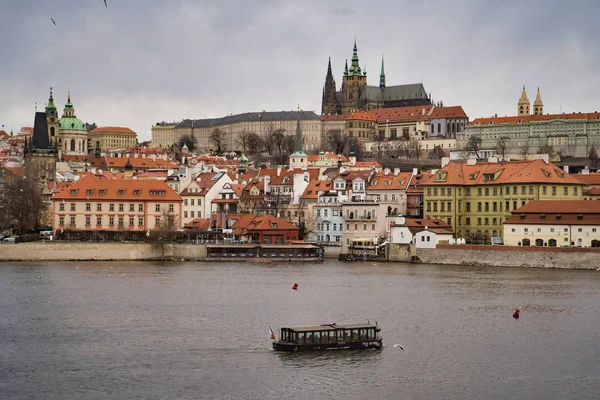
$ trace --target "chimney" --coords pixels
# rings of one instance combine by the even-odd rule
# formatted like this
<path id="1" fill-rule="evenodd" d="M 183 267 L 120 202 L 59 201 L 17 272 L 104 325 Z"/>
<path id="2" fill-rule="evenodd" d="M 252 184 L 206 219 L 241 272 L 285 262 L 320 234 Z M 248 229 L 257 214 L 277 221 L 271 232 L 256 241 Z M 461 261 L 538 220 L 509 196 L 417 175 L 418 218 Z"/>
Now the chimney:
<path id="1" fill-rule="evenodd" d="M 265 177 L 264 175 L 264 193 L 270 193 L 269 185 L 270 181 L 270 176 L 266 175 Z"/>
<path id="2" fill-rule="evenodd" d="M 391 172 L 389 168 L 385 168 L 383 172 L 384 172 L 384 176 L 385 174 L 386 176 L 390 174 L 390 172 Z"/>
<path id="3" fill-rule="evenodd" d="M 400 172 L 400 169 L 398 168 L 394 168 L 394 176 L 398 176 Z"/>
<path id="4" fill-rule="evenodd" d="M 563 168 L 566 173 L 568 174 L 569 172 L 569 166 L 567 165 L 566 164 Z"/>
<path id="5" fill-rule="evenodd" d="M 282 167 L 280 166 L 278 166 L 277 169 L 277 176 L 280 176 L 281 174 Z"/>
<path id="6" fill-rule="evenodd" d="M 414 176 L 418 175 L 418 168 L 413 168 L 412 173 L 413 177 Z"/>
<path id="7" fill-rule="evenodd" d="M 496 157 L 489 157 L 488 160 L 489 163 L 496 163 L 498 162 L 498 158 Z"/>
<path id="8" fill-rule="evenodd" d="M 448 157 L 443 157 L 442 160 L 441 164 L 441 168 L 443 168 L 449 164 L 450 162 L 450 158 Z"/>

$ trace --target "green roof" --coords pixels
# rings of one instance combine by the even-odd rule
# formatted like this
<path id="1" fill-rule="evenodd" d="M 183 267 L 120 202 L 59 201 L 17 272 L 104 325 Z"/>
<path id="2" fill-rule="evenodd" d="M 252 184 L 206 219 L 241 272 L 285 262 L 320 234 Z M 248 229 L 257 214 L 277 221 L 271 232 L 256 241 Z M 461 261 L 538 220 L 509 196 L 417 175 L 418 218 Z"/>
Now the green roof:
<path id="1" fill-rule="evenodd" d="M 59 119 L 59 129 L 64 130 L 86 130 L 86 127 L 84 122 L 77 118 L 73 117 L 63 117 Z"/>

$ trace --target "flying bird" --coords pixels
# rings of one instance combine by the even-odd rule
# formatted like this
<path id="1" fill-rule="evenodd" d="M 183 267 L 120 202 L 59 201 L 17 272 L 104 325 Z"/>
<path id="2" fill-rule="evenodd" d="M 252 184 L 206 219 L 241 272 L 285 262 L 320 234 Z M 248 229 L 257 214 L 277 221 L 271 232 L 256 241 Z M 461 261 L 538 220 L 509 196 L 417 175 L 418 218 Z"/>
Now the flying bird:
<path id="1" fill-rule="evenodd" d="M 52 17 L 50 18 L 54 25 L 56 26 L 56 22 L 55 21 Z"/>
<path id="2" fill-rule="evenodd" d="M 105 7 L 107 7 L 107 0 L 104 0 Z"/>
<path id="3" fill-rule="evenodd" d="M 403 346 L 399 344 L 396 344 L 392 347 L 396 348 L 398 347 L 402 350 L 404 350 Z"/>

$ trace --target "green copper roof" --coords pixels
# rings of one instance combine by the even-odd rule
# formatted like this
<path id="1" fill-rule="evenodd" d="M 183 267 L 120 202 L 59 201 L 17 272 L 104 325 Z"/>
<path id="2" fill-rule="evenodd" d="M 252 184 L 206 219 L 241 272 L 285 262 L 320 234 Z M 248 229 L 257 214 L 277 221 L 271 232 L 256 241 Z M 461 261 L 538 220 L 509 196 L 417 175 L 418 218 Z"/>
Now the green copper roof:
<path id="1" fill-rule="evenodd" d="M 86 130 L 86 127 L 83 121 L 75 117 L 64 117 L 59 119 L 59 129 L 64 130 Z"/>
<path id="2" fill-rule="evenodd" d="M 295 140 L 294 152 L 291 156 L 305 156 L 307 155 L 303 152 L 303 148 L 302 133 L 300 125 L 300 121 L 298 119 L 297 124 Z"/>
<path id="3" fill-rule="evenodd" d="M 53 97 L 52 88 L 50 88 L 50 95 L 48 103 L 46 107 L 46 111 L 48 112 L 57 110 L 56 106 L 55 106 Z"/>
<path id="4" fill-rule="evenodd" d="M 244 155 L 246 154 L 242 154 L 238 159 L 238 163 L 241 163 L 248 162 L 248 158 Z"/>

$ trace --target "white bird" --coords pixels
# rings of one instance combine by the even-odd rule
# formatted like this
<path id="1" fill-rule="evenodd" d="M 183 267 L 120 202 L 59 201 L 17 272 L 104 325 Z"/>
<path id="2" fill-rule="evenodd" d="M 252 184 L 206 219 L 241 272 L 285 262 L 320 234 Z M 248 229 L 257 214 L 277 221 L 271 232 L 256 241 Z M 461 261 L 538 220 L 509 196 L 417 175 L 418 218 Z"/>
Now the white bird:
<path id="1" fill-rule="evenodd" d="M 403 346 L 399 344 L 396 344 L 392 347 L 396 348 L 398 347 L 402 350 L 404 350 Z"/>

